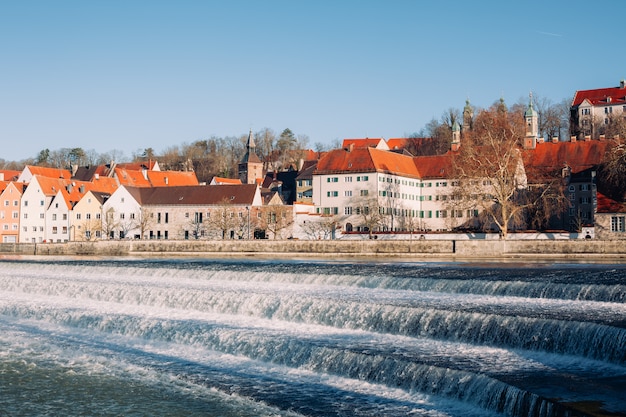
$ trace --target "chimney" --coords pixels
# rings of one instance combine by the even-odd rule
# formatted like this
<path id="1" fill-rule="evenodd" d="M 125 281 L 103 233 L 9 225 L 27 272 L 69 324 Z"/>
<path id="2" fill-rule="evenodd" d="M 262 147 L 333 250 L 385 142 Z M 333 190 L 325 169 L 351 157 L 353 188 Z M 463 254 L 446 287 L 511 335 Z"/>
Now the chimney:
<path id="1" fill-rule="evenodd" d="M 169 184 L 169 180 L 167 176 L 165 178 L 164 176 L 165 185 L 168 185 Z"/>
<path id="2" fill-rule="evenodd" d="M 570 142 L 575 143 L 577 139 L 576 136 L 572 135 L 571 137 L 570 135 Z"/>
<path id="3" fill-rule="evenodd" d="M 620 88 L 623 88 L 621 89 L 625 88 L 626 84 L 625 85 L 625 81 L 623 78 L 620 82 Z"/>
<path id="4" fill-rule="evenodd" d="M 0 172 L 0 181 L 4 181 L 4 173 L 2 172 Z"/>
<path id="5" fill-rule="evenodd" d="M 603 133 L 602 135 L 599 136 L 599 140 L 602 141 L 604 141 L 606 137 Z"/>
<path id="6" fill-rule="evenodd" d="M 100 177 L 98 173 L 95 173 L 94 175 L 94 179 L 97 180 L 99 180 Z"/>
<path id="7" fill-rule="evenodd" d="M 557 143 L 559 142 L 559 138 L 557 136 L 553 136 L 555 137 L 552 137 L 552 143 Z"/>
<path id="8" fill-rule="evenodd" d="M 591 136 L 590 135 L 586 135 L 584 138 L 585 141 L 589 141 L 591 140 Z"/>

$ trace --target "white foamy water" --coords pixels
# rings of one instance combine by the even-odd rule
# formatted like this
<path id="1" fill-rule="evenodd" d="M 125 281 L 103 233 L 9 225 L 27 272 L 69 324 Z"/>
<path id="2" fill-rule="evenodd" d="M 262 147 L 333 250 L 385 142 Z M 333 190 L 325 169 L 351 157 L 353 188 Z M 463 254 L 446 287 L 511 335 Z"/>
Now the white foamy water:
<path id="1" fill-rule="evenodd" d="M 522 274 L 513 269 L 421 264 L 409 265 L 268 262 L 166 261 L 116 261 L 31 262 L 0 261 L 0 415 L 56 415 L 68 410 L 83 410 L 77 414 L 122 415 L 246 415 L 481 416 L 485 415 L 556 416 L 568 414 L 566 403 L 598 400 L 606 410 L 626 414 L 622 401 L 626 379 L 626 309 L 623 293 L 626 271 L 620 267 L 534 268 Z"/>

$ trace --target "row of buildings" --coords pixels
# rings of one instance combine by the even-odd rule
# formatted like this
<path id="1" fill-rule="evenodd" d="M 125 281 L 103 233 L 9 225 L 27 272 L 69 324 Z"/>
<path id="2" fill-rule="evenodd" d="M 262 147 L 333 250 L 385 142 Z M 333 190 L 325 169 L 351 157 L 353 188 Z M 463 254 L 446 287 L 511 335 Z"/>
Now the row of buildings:
<path id="1" fill-rule="evenodd" d="M 284 238 L 312 239 L 370 237 L 400 238 L 415 234 L 422 236 L 462 230 L 479 231 L 482 204 L 466 202 L 462 207 L 454 202 L 460 185 L 453 174 L 452 165 L 462 143 L 462 131 L 470 128 L 473 113 L 468 101 L 464 110 L 462 125 L 453 126 L 450 150 L 443 155 L 413 156 L 405 150 L 410 139 L 345 139 L 341 147 L 322 154 L 311 153 L 298 168 L 282 172 L 267 172 L 256 152 L 252 132 L 248 137 L 246 153 L 239 163 L 237 179 L 215 178 L 208 184 L 199 184 L 193 172 L 161 171 L 156 161 L 133 164 L 112 164 L 68 170 L 26 166 L 22 172 L 0 171 L 0 242 L 40 243 L 108 239 L 229 239 Z M 569 205 L 550 226 L 576 237 L 626 238 L 626 206 L 597 192 L 596 175 L 610 142 L 605 136 L 592 134 L 572 135 L 569 141 L 546 140 L 538 135 L 538 115 L 530 102 L 524 116 L 527 129 L 520 151 L 520 184 L 526 184 L 534 169 L 560 170 Z M 626 91 L 623 81 L 617 88 L 577 92 L 572 105 L 573 122 L 584 128 L 587 113 L 602 112 L 624 118 Z M 608 106 L 612 110 L 597 110 L 598 106 Z M 491 185 L 484 182 L 486 194 Z"/>

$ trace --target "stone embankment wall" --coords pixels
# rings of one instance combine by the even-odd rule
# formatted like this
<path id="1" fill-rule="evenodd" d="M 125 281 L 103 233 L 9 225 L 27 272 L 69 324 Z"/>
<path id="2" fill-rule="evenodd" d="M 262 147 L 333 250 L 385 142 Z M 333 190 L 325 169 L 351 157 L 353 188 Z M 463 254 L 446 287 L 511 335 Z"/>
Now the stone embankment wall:
<path id="1" fill-rule="evenodd" d="M 536 241 L 518 240 L 436 240 L 377 241 L 373 240 L 353 241 L 325 240 L 314 241 L 296 240 L 250 240 L 202 241 L 109 241 L 30 244 L 0 244 L 0 254 L 42 255 L 109 256 L 248 256 L 303 257 L 309 256 L 332 257 L 391 257 L 425 259 L 522 259 L 526 260 L 561 259 L 581 261 L 599 259 L 626 260 L 626 244 L 622 241 L 578 240 L 540 240 Z"/>

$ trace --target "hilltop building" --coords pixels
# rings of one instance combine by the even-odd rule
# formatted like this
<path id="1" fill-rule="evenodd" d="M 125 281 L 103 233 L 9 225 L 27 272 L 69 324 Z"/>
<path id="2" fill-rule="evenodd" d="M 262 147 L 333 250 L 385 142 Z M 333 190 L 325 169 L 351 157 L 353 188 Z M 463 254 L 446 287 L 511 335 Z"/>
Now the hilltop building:
<path id="1" fill-rule="evenodd" d="M 570 112 L 570 131 L 572 136 L 579 140 L 587 138 L 597 139 L 606 132 L 608 127 L 612 124 L 614 118 L 622 117 L 626 116 L 626 82 L 622 79 L 618 87 L 612 87 L 588 90 L 577 90 L 572 101 Z"/>

